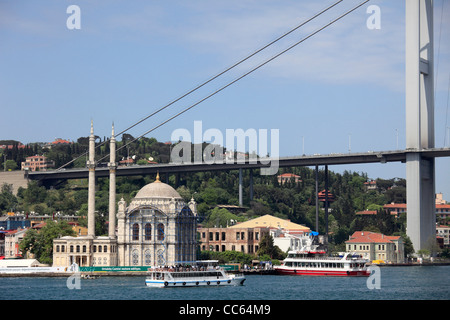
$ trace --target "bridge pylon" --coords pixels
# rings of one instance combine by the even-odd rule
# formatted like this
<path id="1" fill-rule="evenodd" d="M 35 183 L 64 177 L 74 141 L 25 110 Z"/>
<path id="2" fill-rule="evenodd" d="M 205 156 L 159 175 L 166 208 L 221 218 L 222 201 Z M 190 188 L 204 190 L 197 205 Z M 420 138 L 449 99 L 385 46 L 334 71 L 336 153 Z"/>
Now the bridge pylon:
<path id="1" fill-rule="evenodd" d="M 420 150 L 434 148 L 435 141 L 434 132 L 434 85 L 433 80 L 434 76 L 433 59 L 433 0 L 405 0 L 406 6 L 406 101 L 406 149 L 413 152 L 409 152 L 406 157 L 407 205 L 407 234 L 410 238 L 416 252 L 429 247 L 431 241 L 435 241 L 436 235 L 435 196 L 435 161 L 433 157 L 428 158 L 421 155 Z"/>

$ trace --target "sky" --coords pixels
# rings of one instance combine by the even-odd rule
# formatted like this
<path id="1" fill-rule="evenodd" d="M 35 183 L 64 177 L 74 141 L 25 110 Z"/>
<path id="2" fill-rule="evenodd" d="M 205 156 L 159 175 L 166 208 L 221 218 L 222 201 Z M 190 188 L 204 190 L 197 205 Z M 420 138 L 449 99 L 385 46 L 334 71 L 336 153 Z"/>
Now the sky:
<path id="1" fill-rule="evenodd" d="M 91 120 L 97 136 L 109 138 L 113 122 L 118 133 L 191 90 L 332 4 L 335 0 L 308 1 L 296 0 L 195 0 L 188 1 L 125 0 L 0 0 L 0 139 L 14 139 L 23 143 L 52 141 L 57 138 L 72 140 L 89 135 Z M 224 133 L 229 129 L 279 130 L 279 156 L 287 156 L 405 149 L 405 0 L 372 0 L 355 11 L 178 117 L 146 135 L 164 142 L 170 141 L 175 130 L 183 128 L 194 134 L 194 121 L 201 121 L 203 132 L 212 128 Z M 359 0 L 344 1 L 267 49 L 127 132 L 136 138 L 186 108 L 194 104 L 305 37 L 358 4 Z M 450 1 L 434 0 L 435 68 L 435 147 L 450 147 L 450 123 L 448 95 L 450 83 Z M 330 166 L 334 172 L 350 171 L 365 172 L 371 178 L 406 178 L 406 165 L 398 163 Z M 450 201 L 450 158 L 437 158 L 436 163 L 436 192 L 443 192 L 445 200 Z M 379 8 L 379 16 L 367 10 L 372 4 Z M 368 28 L 368 22 L 379 22 L 378 29 Z M 79 13 L 69 10 L 71 5 L 79 7 Z M 79 28 L 71 28 L 79 20 Z"/>

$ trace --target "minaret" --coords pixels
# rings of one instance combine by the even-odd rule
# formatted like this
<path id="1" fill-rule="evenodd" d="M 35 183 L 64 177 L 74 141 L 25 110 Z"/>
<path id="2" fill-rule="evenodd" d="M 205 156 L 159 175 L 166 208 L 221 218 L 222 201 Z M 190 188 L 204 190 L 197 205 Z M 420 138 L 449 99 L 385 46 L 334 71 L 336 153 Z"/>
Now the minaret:
<path id="1" fill-rule="evenodd" d="M 110 161 L 108 164 L 110 174 L 109 189 L 109 238 L 114 239 L 116 238 L 115 232 L 116 224 L 116 166 L 117 168 L 116 159 L 116 142 L 114 128 L 114 123 L 112 126 L 112 132 L 110 142 Z"/>
<path id="2" fill-rule="evenodd" d="M 91 129 L 89 139 L 89 159 L 87 162 L 87 166 L 89 171 L 88 182 L 88 236 L 95 237 L 95 141 L 93 125 L 93 121 L 91 119 Z"/>

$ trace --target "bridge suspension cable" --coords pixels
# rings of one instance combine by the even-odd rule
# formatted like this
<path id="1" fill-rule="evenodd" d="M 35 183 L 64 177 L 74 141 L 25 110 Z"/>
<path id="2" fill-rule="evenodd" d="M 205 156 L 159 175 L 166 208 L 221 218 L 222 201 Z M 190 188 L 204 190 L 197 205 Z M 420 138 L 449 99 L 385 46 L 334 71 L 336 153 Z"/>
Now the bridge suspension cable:
<path id="1" fill-rule="evenodd" d="M 251 58 L 274 44 L 305 25 L 337 5 L 344 0 L 338 0 L 329 6 L 323 9 L 293 28 L 283 34 L 254 52 L 244 58 L 233 64 L 229 67 L 213 76 L 177 98 L 160 108 L 138 121 L 116 134 L 115 136 L 119 136 L 162 111 L 208 84 Z M 86 155 L 88 153 L 87 151 L 84 153 L 60 167 L 57 170 L 61 169 L 80 158 Z M 110 140 L 108 139 L 96 146 L 96 148 L 100 147 L 104 144 Z M 136 139 L 129 143 L 132 143 L 138 139 Z M 141 138 L 142 136 L 138 137 Z"/>
<path id="2" fill-rule="evenodd" d="M 160 127 L 181 115 L 200 104 L 235 83 L 277 58 L 305 41 L 320 32 L 338 21 L 349 14 L 357 9 L 371 0 L 365 0 L 351 9 L 342 14 L 321 27 L 312 32 L 305 37 L 290 46 L 277 54 L 266 60 L 252 69 L 225 85 L 216 90 L 197 102 L 186 108 L 164 121 L 147 131 L 141 135 L 118 148 L 117 148 L 116 152 L 124 148 L 130 144 L 141 138 Z M 106 155 L 98 161 L 100 161 L 104 159 L 110 155 Z"/>
<path id="3" fill-rule="evenodd" d="M 320 27 L 303 38 L 277 54 L 266 60 L 237 78 L 216 90 L 211 93 L 202 99 L 179 112 L 127 143 L 116 149 L 116 152 L 120 150 L 174 119 L 188 111 L 242 79 L 287 52 L 338 21 L 357 9 L 371 0 L 365 0 L 324 25 Z M 344 0 L 339 0 L 331 5 L 282 35 L 243 59 L 234 64 L 230 67 L 212 77 L 188 92 L 164 106 L 117 134 L 116 136 L 120 135 L 172 105 L 207 84 L 244 62 L 288 35 L 306 24 L 338 4 Z M 58 170 L 63 168 L 81 157 L 86 155 L 87 151 L 76 158 L 57 169 Z M 109 154 L 98 160 L 98 162 L 108 157 Z M 106 141 L 97 146 L 98 148 L 109 140 Z"/>

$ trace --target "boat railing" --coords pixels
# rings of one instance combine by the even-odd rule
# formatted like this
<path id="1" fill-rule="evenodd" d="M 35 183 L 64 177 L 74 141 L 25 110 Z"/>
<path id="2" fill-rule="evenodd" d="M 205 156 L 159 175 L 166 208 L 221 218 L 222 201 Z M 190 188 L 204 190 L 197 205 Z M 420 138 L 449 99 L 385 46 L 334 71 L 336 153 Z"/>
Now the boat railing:
<path id="1" fill-rule="evenodd" d="M 197 272 L 216 271 L 220 271 L 224 270 L 223 268 L 218 266 L 216 267 L 175 267 L 169 266 L 171 267 L 153 267 L 148 271 L 153 272 Z"/>
<path id="2" fill-rule="evenodd" d="M 343 259 L 340 257 L 332 257 L 328 256 L 320 257 L 305 257 L 307 256 L 301 257 L 291 257 L 293 256 L 287 258 L 297 259 L 301 259 L 316 260 L 334 260 L 338 261 Z"/>

